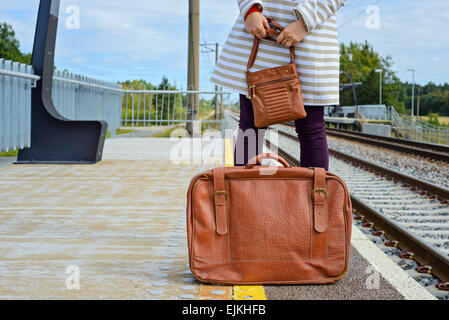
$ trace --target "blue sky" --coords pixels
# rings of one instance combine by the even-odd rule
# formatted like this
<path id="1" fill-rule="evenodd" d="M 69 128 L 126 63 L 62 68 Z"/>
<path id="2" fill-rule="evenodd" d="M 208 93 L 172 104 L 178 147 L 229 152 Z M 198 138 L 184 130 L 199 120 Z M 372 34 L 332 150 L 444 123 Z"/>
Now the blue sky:
<path id="1" fill-rule="evenodd" d="M 188 0 L 61 0 L 60 25 L 57 43 L 56 64 L 59 69 L 67 69 L 72 72 L 99 79 L 113 81 L 132 79 L 143 79 L 158 84 L 164 74 L 171 81 L 185 88 L 187 73 Z M 421 84 L 430 81 L 438 83 L 449 82 L 449 2 L 445 0 L 350 0 L 345 8 L 341 9 L 338 15 L 341 42 L 368 40 L 382 55 L 391 55 L 395 63 L 394 68 L 401 80 L 411 82 L 411 76 L 407 69 L 416 68 L 416 81 Z M 224 44 L 227 35 L 239 13 L 235 0 L 201 0 L 201 43 L 208 42 Z M 31 52 L 39 0 L 1 0 L 0 5 L 0 20 L 12 24 L 21 43 L 21 50 Z M 200 83 L 203 90 L 209 90 L 214 87 L 208 82 L 215 60 L 215 53 L 201 53 Z M 79 30 L 67 29 L 66 23 L 69 16 L 66 11 L 70 5 L 78 5 L 80 12 L 80 26 Z M 366 24 L 373 15 L 366 12 L 369 5 L 376 5 L 379 10 L 379 28 L 368 28 Z"/>

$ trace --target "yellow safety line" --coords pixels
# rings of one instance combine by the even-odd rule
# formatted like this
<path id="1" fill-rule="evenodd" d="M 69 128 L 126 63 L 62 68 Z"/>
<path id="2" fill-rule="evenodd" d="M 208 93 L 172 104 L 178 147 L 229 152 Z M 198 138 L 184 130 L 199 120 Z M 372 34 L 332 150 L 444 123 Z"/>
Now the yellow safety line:
<path id="1" fill-rule="evenodd" d="M 234 292 L 233 296 L 234 300 L 267 300 L 263 286 L 234 286 Z"/>
<path id="2" fill-rule="evenodd" d="M 267 300 L 263 286 L 233 286 L 233 296 L 234 300 Z M 230 167 L 234 166 L 234 157 L 232 144 L 230 139 L 225 139 L 225 148 L 224 152 L 225 164 L 226 167 Z"/>
<path id="3" fill-rule="evenodd" d="M 234 160 L 232 144 L 230 139 L 225 139 L 224 145 L 225 143 L 224 158 L 224 166 L 227 167 L 233 167 L 234 165 Z"/>

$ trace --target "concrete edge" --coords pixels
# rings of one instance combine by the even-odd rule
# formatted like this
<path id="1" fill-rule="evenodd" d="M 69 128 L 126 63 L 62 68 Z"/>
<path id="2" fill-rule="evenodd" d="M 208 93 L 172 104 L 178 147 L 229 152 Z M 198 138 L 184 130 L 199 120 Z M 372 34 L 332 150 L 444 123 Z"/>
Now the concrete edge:
<path id="1" fill-rule="evenodd" d="M 406 300 L 439 300 L 429 292 L 416 281 L 412 277 L 390 258 L 379 248 L 364 234 L 355 226 L 353 226 L 353 230 L 351 242 L 354 247 L 387 281 L 403 295 Z"/>

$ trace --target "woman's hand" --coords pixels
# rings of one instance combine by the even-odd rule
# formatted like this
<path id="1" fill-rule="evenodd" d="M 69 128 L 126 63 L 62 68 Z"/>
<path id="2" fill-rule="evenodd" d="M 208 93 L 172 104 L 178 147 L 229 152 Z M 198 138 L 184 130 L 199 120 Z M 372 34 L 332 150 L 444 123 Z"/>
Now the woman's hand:
<path id="1" fill-rule="evenodd" d="M 263 15 L 262 13 L 258 12 L 254 12 L 249 15 L 245 20 L 246 24 L 246 28 L 249 33 L 254 36 L 258 37 L 259 39 L 264 38 L 267 36 L 266 31 L 269 27 L 268 21 L 267 20 Z"/>
<path id="2" fill-rule="evenodd" d="M 300 19 L 291 24 L 286 28 L 284 30 L 277 38 L 277 42 L 282 44 L 283 45 L 288 48 L 295 45 L 304 39 L 307 34 L 307 29 L 302 19 Z"/>

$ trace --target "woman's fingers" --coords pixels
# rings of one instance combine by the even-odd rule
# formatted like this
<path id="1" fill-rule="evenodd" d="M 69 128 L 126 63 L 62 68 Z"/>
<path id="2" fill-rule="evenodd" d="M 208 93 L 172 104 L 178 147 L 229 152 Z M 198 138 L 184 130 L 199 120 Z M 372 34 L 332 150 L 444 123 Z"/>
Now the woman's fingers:
<path id="1" fill-rule="evenodd" d="M 283 44 L 283 42 L 285 39 L 285 34 L 286 33 L 282 32 L 281 33 L 277 38 L 277 42 Z"/>
<path id="2" fill-rule="evenodd" d="M 304 39 L 307 34 L 307 29 L 302 21 L 299 20 L 291 24 L 286 28 L 284 30 L 280 35 L 278 38 L 278 43 L 280 43 L 285 46 L 289 48 L 289 47 L 294 46 Z"/>
<path id="3" fill-rule="evenodd" d="M 259 38 L 265 38 L 267 34 L 266 31 L 265 25 L 263 22 L 262 25 L 259 27 L 258 32 Z"/>
<path id="4" fill-rule="evenodd" d="M 251 13 L 247 18 L 246 21 L 247 30 L 250 34 L 259 38 L 265 38 L 266 36 L 266 28 L 269 28 L 268 22 L 266 18 L 260 13 Z"/>
<path id="5" fill-rule="evenodd" d="M 264 16 L 263 19 L 264 17 L 263 22 L 264 29 L 269 29 L 270 27 L 268 21 Z"/>
<path id="6" fill-rule="evenodd" d="M 286 36 L 285 32 L 283 32 L 278 36 L 277 41 L 277 42 L 288 48 L 291 47 L 292 43 L 292 41 Z"/>
<path id="7" fill-rule="evenodd" d="M 278 36 L 277 41 L 277 42 L 288 48 L 289 48 L 295 44 L 297 43 L 291 37 L 291 36 L 284 31 Z"/>
<path id="8" fill-rule="evenodd" d="M 270 28 L 267 20 L 263 15 L 262 18 L 262 24 L 261 28 L 259 28 L 257 35 L 260 39 L 265 38 L 267 36 L 266 29 L 268 29 Z"/>
<path id="9" fill-rule="evenodd" d="M 287 39 L 285 40 L 284 40 L 282 44 L 286 47 L 289 48 L 292 46 L 293 42 L 293 41 Z"/>

